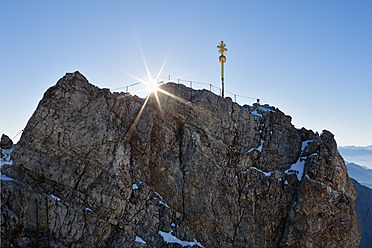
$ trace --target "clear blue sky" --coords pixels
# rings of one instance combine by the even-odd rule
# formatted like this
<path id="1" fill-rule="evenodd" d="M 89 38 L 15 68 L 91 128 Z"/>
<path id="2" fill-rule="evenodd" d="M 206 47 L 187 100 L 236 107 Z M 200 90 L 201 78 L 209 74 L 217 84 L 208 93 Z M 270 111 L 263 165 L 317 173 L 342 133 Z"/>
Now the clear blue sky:
<path id="1" fill-rule="evenodd" d="M 295 126 L 320 131 L 327 129 L 334 133 L 339 145 L 356 145 L 363 146 L 372 144 L 372 1 L 364 0 L 263 1 L 122 1 L 99 1 L 1 0 L 0 5 L 0 101 L 1 107 L 0 132 L 8 134 L 11 138 L 24 128 L 45 91 L 67 72 L 80 71 L 95 85 L 113 89 L 135 82 L 127 73 L 143 78 L 146 74 L 142 53 L 145 57 L 150 71 L 154 77 L 166 61 L 162 76 L 182 77 L 181 79 L 219 84 L 219 69 L 217 43 L 223 39 L 227 44 L 227 61 L 225 65 L 225 89 L 242 95 L 256 97 L 292 116 Z M 238 99 L 241 104 L 252 104 L 254 100 Z"/>

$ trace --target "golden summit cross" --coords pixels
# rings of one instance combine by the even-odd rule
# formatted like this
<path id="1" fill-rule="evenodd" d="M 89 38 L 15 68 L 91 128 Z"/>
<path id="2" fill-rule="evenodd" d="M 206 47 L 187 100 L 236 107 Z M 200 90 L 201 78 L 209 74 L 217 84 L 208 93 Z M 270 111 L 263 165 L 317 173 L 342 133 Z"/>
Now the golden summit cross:
<path id="1" fill-rule="evenodd" d="M 220 44 L 216 47 L 219 49 L 219 53 L 221 53 L 221 57 L 223 55 L 226 55 L 226 50 L 227 52 L 226 46 L 227 45 L 222 42 L 224 41 L 222 41 L 217 44 Z"/>
<path id="2" fill-rule="evenodd" d="M 227 50 L 226 45 L 222 40 L 220 43 L 219 41 L 217 48 L 220 50 L 218 51 L 221 55 L 219 57 L 219 61 L 221 64 L 221 96 L 224 97 L 224 63 L 226 62 L 226 58 L 225 55 Z"/>

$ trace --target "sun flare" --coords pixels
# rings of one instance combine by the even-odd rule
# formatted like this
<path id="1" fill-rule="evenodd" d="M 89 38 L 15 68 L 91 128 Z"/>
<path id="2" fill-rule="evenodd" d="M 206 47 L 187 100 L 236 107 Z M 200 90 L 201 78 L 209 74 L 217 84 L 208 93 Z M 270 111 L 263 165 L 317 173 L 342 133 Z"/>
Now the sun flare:
<path id="1" fill-rule="evenodd" d="M 149 94 L 154 93 L 156 93 L 158 91 L 159 87 L 160 84 L 156 81 L 158 80 L 151 79 L 149 80 L 144 82 L 146 89 L 149 93 Z"/>

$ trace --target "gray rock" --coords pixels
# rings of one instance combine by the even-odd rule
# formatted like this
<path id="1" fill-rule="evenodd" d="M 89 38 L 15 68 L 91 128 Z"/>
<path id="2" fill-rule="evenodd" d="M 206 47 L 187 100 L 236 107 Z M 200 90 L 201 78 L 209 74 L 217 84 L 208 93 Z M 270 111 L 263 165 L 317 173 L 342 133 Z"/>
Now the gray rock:
<path id="1" fill-rule="evenodd" d="M 169 93 L 158 93 L 160 108 L 156 98 L 152 95 L 143 109 L 144 100 L 124 93 L 112 93 L 106 89 L 100 89 L 90 84 L 79 72 L 67 74 L 45 93 L 13 152 L 13 165 L 2 167 L 2 173 L 17 180 L 3 183 L 4 190 L 8 196 L 4 198 L 2 211 L 10 220 L 2 232 L 9 245 L 14 245 L 22 239 L 27 239 L 36 244 L 35 198 L 52 201 L 49 208 L 49 225 L 51 247 L 180 247 L 180 243 L 196 247 L 201 243 L 205 247 L 358 247 L 360 236 L 354 201 L 356 197 L 355 188 L 347 174 L 345 165 L 331 133 L 325 130 L 320 136 L 305 129 L 297 130 L 291 123 L 291 117 L 272 107 L 256 104 L 245 108 L 205 90 L 197 91 L 184 86 L 170 83 L 163 85 L 161 89 Z M 299 174 L 294 173 L 296 163 L 302 164 Z M 22 206 L 11 200 L 16 196 Z"/>
<path id="2" fill-rule="evenodd" d="M 3 134 L 2 134 L 0 142 L 0 148 L 3 149 L 8 149 L 12 148 L 13 144 L 13 142 L 7 135 Z"/>

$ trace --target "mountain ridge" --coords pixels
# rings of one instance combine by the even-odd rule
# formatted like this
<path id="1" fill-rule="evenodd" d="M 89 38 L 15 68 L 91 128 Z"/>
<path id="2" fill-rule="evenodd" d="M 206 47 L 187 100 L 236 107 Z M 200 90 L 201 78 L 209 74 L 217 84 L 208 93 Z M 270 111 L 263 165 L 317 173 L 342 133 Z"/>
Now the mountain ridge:
<path id="1" fill-rule="evenodd" d="M 205 90 L 198 91 L 173 83 L 162 85 L 157 99 L 154 95 L 146 100 L 124 93 L 115 93 L 93 86 L 79 72 L 68 73 L 46 92 L 28 123 L 12 154 L 13 164 L 2 166 L 1 172 L 15 181 L 2 181 L 4 207 L 1 211 L 7 222 L 2 232 L 2 242 L 7 245 L 35 245 L 38 241 L 37 202 L 48 201 L 48 229 L 51 247 L 69 247 L 77 244 L 81 247 L 177 247 L 181 246 L 206 247 L 289 247 L 293 246 L 310 247 L 314 246 L 335 247 L 342 245 L 356 248 L 361 240 L 355 206 L 356 192 L 343 160 L 339 153 L 332 133 L 324 130 L 320 135 L 304 128 L 298 130 L 291 124 L 291 118 L 276 108 L 264 105 L 242 106 Z M 21 198 L 21 203 L 12 200 Z"/>
<path id="2" fill-rule="evenodd" d="M 372 169 L 372 146 L 340 146 L 342 147 L 338 147 L 339 151 L 346 161 L 353 162 L 365 167 L 369 168 L 367 169 Z"/>
<path id="3" fill-rule="evenodd" d="M 362 248 L 369 248 L 372 242 L 372 214 L 371 216 L 372 208 L 372 189 L 368 187 L 364 186 L 359 183 L 354 179 L 352 179 L 352 180 L 356 187 L 357 193 L 358 191 L 358 196 L 356 200 L 356 208 L 359 221 L 360 225 L 361 235 L 361 242 L 359 247 Z"/>
<path id="4" fill-rule="evenodd" d="M 354 179 L 364 186 L 368 187 L 372 189 L 372 169 L 369 169 L 354 163 L 345 162 L 346 165 L 348 169 L 348 173 L 350 177 Z"/>

